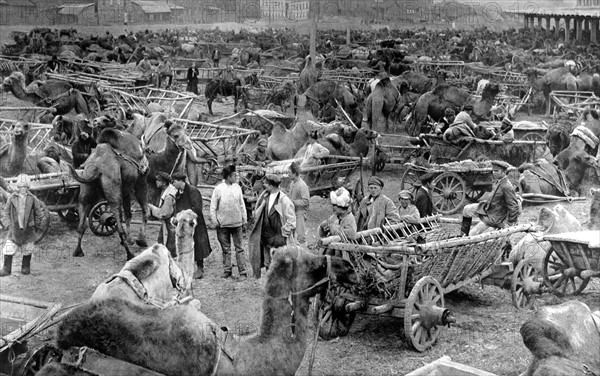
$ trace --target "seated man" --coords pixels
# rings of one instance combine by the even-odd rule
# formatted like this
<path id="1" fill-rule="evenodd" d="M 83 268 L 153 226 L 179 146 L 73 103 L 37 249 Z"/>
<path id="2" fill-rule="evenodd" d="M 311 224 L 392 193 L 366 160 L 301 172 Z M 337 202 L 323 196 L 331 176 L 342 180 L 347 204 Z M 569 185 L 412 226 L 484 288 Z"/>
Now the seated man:
<path id="1" fill-rule="evenodd" d="M 500 140 L 506 143 L 510 143 L 514 141 L 515 139 L 513 127 L 512 123 L 506 116 L 502 121 L 499 133 L 495 134 L 496 135 L 492 138 L 495 140 Z"/>
<path id="2" fill-rule="evenodd" d="M 401 220 L 409 223 L 413 223 L 417 222 L 420 218 L 420 214 L 418 209 L 413 203 L 413 197 L 411 193 L 407 190 L 403 190 L 398 194 L 399 203 L 398 212 Z"/>
<path id="3" fill-rule="evenodd" d="M 401 220 L 393 201 L 381 193 L 384 186 L 383 180 L 373 175 L 368 181 L 368 195 L 364 197 L 359 206 L 357 222 L 357 227 L 359 231 L 376 228 L 385 225 L 399 223 Z"/>
<path id="4" fill-rule="evenodd" d="M 303 158 L 300 168 L 305 168 L 315 166 L 322 164 L 321 160 L 329 155 L 329 150 L 322 145 L 317 142 L 318 136 L 318 132 L 315 130 L 310 132 L 309 139 L 304 147 L 304 154 L 298 156 Z"/>
<path id="5" fill-rule="evenodd" d="M 257 146 L 252 156 L 254 162 L 263 167 L 271 162 L 272 160 L 267 150 L 268 143 L 267 139 L 262 138 L 258 142 Z"/>
<path id="6" fill-rule="evenodd" d="M 330 199 L 333 209 L 333 214 L 319 225 L 318 230 L 319 238 L 322 238 L 332 236 L 339 236 L 342 238 L 352 239 L 356 238 L 357 228 L 355 218 L 350 210 L 351 200 L 350 193 L 345 188 L 341 187 L 330 193 Z"/>
<path id="7" fill-rule="evenodd" d="M 446 108 L 444 113 L 444 117 L 437 123 L 434 131 L 436 135 L 443 135 L 445 132 L 450 126 L 450 125 L 454 123 L 456 115 L 455 112 L 452 108 Z"/>
<path id="8" fill-rule="evenodd" d="M 493 171 L 493 175 L 496 180 L 493 186 L 491 197 L 486 201 L 467 205 L 463 210 L 463 220 L 461 230 L 462 236 L 471 236 L 478 235 L 491 229 L 499 229 L 517 225 L 521 209 L 520 199 L 515 192 L 514 188 L 507 176 L 507 170 L 511 167 L 508 163 L 501 161 L 492 161 Z M 476 215 L 481 221 L 471 230 L 472 217 Z"/>

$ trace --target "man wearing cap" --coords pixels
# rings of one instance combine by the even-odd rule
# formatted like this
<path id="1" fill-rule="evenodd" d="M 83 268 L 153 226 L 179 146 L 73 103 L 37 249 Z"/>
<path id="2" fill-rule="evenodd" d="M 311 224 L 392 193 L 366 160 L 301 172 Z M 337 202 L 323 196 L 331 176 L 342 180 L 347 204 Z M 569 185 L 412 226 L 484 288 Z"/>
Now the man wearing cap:
<path id="1" fill-rule="evenodd" d="M 96 142 L 94 138 L 90 137 L 88 133 L 83 130 L 72 145 L 72 149 L 73 165 L 75 169 L 78 169 L 87 159 L 91 154 L 92 150 L 97 146 Z"/>
<path id="2" fill-rule="evenodd" d="M 458 113 L 455 118 L 454 121 L 451 126 L 457 125 L 463 123 L 467 125 L 473 130 L 477 127 L 476 126 L 473 121 L 471 116 L 473 113 L 473 106 L 469 104 L 468 104 L 463 107 L 463 110 Z"/>
<path id="3" fill-rule="evenodd" d="M 255 149 L 253 157 L 254 157 L 254 161 L 259 163 L 260 165 L 264 166 L 270 163 L 271 162 L 271 158 L 268 154 L 267 149 L 268 143 L 267 139 L 263 138 L 261 138 L 258 142 L 256 149 Z"/>
<path id="4" fill-rule="evenodd" d="M 204 274 L 204 259 L 208 257 L 212 252 L 205 221 L 202 210 L 203 208 L 203 200 L 202 195 L 199 189 L 185 182 L 187 178 L 185 173 L 181 172 L 177 172 L 172 175 L 173 182 L 173 186 L 177 189 L 175 207 L 175 214 L 185 210 L 190 209 L 197 215 L 196 224 L 194 231 L 194 258 L 197 268 L 194 274 L 193 278 L 198 279 L 202 278 Z"/>
<path id="5" fill-rule="evenodd" d="M 463 219 L 461 229 L 462 236 L 471 236 L 481 234 L 491 228 L 498 229 L 505 227 L 505 220 L 508 226 L 513 226 L 518 224 L 518 218 L 520 214 L 520 201 L 507 175 L 507 170 L 511 167 L 508 163 L 501 161 L 492 161 L 493 175 L 496 180 L 493 186 L 491 196 L 487 201 L 468 205 L 463 210 Z M 476 215 L 481 221 L 471 230 L 472 217 Z"/>
<path id="6" fill-rule="evenodd" d="M 420 218 L 420 214 L 416 206 L 412 204 L 413 198 L 411 193 L 407 190 L 402 190 L 398 196 L 399 202 L 398 213 L 401 219 L 406 222 L 413 223 L 417 222 Z"/>
<path id="7" fill-rule="evenodd" d="M 513 126 L 512 122 L 506 117 L 504 117 L 502 121 L 499 133 L 498 133 L 492 138 L 496 140 L 500 140 L 506 143 L 510 143 L 514 141 L 515 139 L 514 133 Z"/>
<path id="8" fill-rule="evenodd" d="M 223 263 L 224 269 L 223 278 L 230 278 L 232 275 L 231 252 L 231 238 L 233 240 L 240 279 L 246 279 L 246 263 L 242 246 L 242 227 L 247 224 L 247 214 L 241 187 L 237 183 L 237 175 L 235 165 L 231 165 L 224 168 L 222 172 L 223 181 L 217 185 L 213 191 L 210 207 L 211 220 L 216 227 L 217 234 L 217 238 L 221 246 L 223 254 Z"/>
<path id="9" fill-rule="evenodd" d="M 198 95 L 198 81 L 199 71 L 197 67 L 195 60 L 187 71 L 187 84 L 186 91 L 191 92 L 197 95 Z"/>
<path id="10" fill-rule="evenodd" d="M 415 195 L 415 205 L 419 213 L 421 219 L 432 215 L 435 213 L 435 209 L 433 205 L 431 193 L 432 187 L 432 182 L 434 175 L 430 173 L 427 173 L 422 175 L 420 179 L 421 185 L 417 191 Z"/>
<path id="11" fill-rule="evenodd" d="M 280 190 L 281 176 L 274 174 L 267 174 L 264 179 L 264 183 L 265 191 L 259 196 L 254 213 L 255 222 L 249 238 L 249 245 L 250 261 L 255 277 L 260 279 L 261 273 L 261 267 L 263 266 L 268 270 L 271 261 L 270 254 L 270 249 L 296 243 L 294 231 L 296 227 L 296 218 L 294 209 L 294 205 L 285 193 Z"/>
<path id="12" fill-rule="evenodd" d="M 293 204 L 294 204 L 296 220 L 296 231 L 297 241 L 301 244 L 306 244 L 305 231 L 305 216 L 309 208 L 310 196 L 308 186 L 300 176 L 300 168 L 297 162 L 292 162 L 289 168 L 291 180 L 289 188 L 289 196 Z"/>
<path id="13" fill-rule="evenodd" d="M 368 195 L 361 200 L 358 211 L 357 226 L 359 231 L 376 228 L 386 225 L 400 223 L 400 218 L 396 208 L 392 200 L 381 193 L 384 186 L 383 180 L 375 176 L 371 176 L 368 181 Z"/>
<path id="14" fill-rule="evenodd" d="M 158 207 L 148 203 L 148 210 L 151 216 L 152 216 L 164 222 L 160 229 L 157 243 L 164 244 L 171 253 L 172 257 L 177 257 L 175 239 L 175 229 L 170 220 L 175 215 L 175 206 L 177 189 L 171 184 L 172 180 L 169 174 L 163 172 L 159 172 L 156 177 L 156 186 L 162 191 Z M 164 230 L 167 234 L 166 245 L 164 242 Z"/>
<path id="15" fill-rule="evenodd" d="M 32 254 L 38 250 L 37 244 L 48 227 L 49 221 L 49 213 L 47 208 L 42 202 L 29 192 L 29 176 L 22 174 L 17 177 L 17 184 L 18 192 L 11 194 L 8 198 L 3 210 L 1 219 L 2 225 L 8 232 L 3 248 L 4 262 L 2 270 L 0 270 L 0 277 L 10 275 L 12 271 L 12 260 L 14 255 L 17 251 L 21 251 L 23 255 L 21 269 L 21 273 L 25 275 L 30 274 L 30 265 Z"/>
<path id="16" fill-rule="evenodd" d="M 333 209 L 333 215 L 319 225 L 318 230 L 319 239 L 330 236 L 340 236 L 343 240 L 344 238 L 352 240 L 356 238 L 357 226 L 355 218 L 350 210 L 351 200 L 350 194 L 345 188 L 341 187 L 330 193 L 330 199 Z"/>

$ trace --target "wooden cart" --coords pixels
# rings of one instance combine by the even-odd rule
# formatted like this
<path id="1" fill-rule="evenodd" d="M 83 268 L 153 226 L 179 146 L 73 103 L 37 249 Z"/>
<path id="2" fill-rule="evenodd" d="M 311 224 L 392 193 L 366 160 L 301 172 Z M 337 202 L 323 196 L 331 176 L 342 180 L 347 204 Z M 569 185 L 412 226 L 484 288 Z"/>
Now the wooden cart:
<path id="1" fill-rule="evenodd" d="M 548 106 L 550 107 L 554 105 L 554 111 L 552 114 L 556 119 L 562 115 L 577 118 L 587 109 L 593 109 L 600 110 L 600 99 L 593 92 L 579 91 L 553 91 L 549 93 L 550 99 Z"/>
<path id="2" fill-rule="evenodd" d="M 150 87 L 144 87 L 142 92 L 138 86 L 130 89 L 110 89 L 108 92 L 111 98 L 109 107 L 113 107 L 123 112 L 122 115 L 124 119 L 126 109 L 136 110 L 145 115 L 151 115 L 152 111 L 149 106 L 152 103 L 158 104 L 164 111 L 172 114 L 176 117 L 182 118 L 186 117 L 194 101 L 198 99 L 196 95 L 189 93 L 181 93 L 174 91 L 161 89 Z"/>
<path id="3" fill-rule="evenodd" d="M 2 321 L 0 345 L 0 373 L 12 376 L 33 376 L 46 364 L 53 361 L 60 361 L 61 352 L 51 345 L 44 327 L 57 316 L 62 307 L 60 303 L 51 303 L 0 294 L 0 317 Z"/>
<path id="4" fill-rule="evenodd" d="M 320 324 L 319 334 L 326 339 L 347 334 L 357 313 L 395 317 L 403 319 L 405 336 L 411 345 L 419 351 L 426 351 L 435 343 L 445 326 L 455 321 L 444 301 L 444 294 L 458 289 L 470 283 L 481 281 L 495 272 L 491 266 L 499 262 L 505 250 L 509 235 L 531 230 L 531 225 L 520 225 L 475 236 L 448 239 L 449 235 L 440 225 L 436 217 L 428 217 L 415 224 L 402 223 L 361 232 L 356 239 L 351 240 L 332 237 L 320 240 L 326 254 L 339 254 L 352 262 L 359 277 L 359 283 L 350 291 L 338 286 L 331 287 L 318 305 Z"/>

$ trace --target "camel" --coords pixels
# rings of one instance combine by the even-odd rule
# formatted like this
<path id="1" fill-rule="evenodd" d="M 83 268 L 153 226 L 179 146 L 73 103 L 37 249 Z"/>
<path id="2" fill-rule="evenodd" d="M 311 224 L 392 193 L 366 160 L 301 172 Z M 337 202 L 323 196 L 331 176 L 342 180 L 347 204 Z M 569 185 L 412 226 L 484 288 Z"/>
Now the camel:
<path id="1" fill-rule="evenodd" d="M 351 286 L 357 282 L 357 276 L 350 262 L 336 257 L 313 255 L 297 246 L 273 249 L 273 260 L 266 277 L 259 333 L 242 338 L 221 328 L 203 314 L 187 306 L 178 306 L 161 310 L 150 306 L 141 307 L 122 299 L 112 299 L 87 303 L 74 309 L 61 320 L 56 332 L 56 343 L 62 350 L 75 346 L 87 346 L 108 355 L 169 376 L 228 375 L 259 375 L 263 376 L 286 375 L 291 376 L 295 374 L 306 352 L 309 320 L 309 298 L 325 291 L 330 280 L 345 286 Z M 45 366 L 54 370 L 60 368 L 67 375 L 74 375 L 67 365 L 56 364 Z M 43 369 L 40 374 L 45 376 L 58 374 Z"/>
<path id="2" fill-rule="evenodd" d="M 288 130 L 279 122 L 275 122 L 271 134 L 268 139 L 267 152 L 271 159 L 276 160 L 283 160 L 292 159 L 309 138 L 309 133 L 312 129 L 309 123 L 305 121 L 301 121 L 296 123 L 292 129 Z"/>
<path id="3" fill-rule="evenodd" d="M 133 257 L 128 245 L 131 217 L 131 195 L 133 191 L 142 211 L 142 224 L 138 238 L 137 244 L 143 247 L 147 245 L 145 234 L 147 217 L 147 184 L 146 177 L 147 173 L 146 160 L 139 141 L 132 134 L 109 128 L 102 131 L 97 140 L 98 145 L 84 164 L 81 175 L 75 171 L 73 167 L 69 165 L 73 178 L 81 184 L 79 196 L 79 210 L 78 243 L 72 256 L 79 257 L 85 256 L 80 244 L 86 228 L 86 221 L 92 206 L 97 203 L 99 197 L 104 197 L 107 201 L 113 216 L 112 220 L 116 223 L 121 242 L 125 249 L 128 261 Z M 123 210 L 125 215 L 126 230 L 122 227 Z"/>
<path id="4" fill-rule="evenodd" d="M 90 110 L 87 103 L 79 90 L 75 89 L 71 84 L 65 81 L 55 80 L 49 80 L 36 87 L 32 92 L 25 87 L 25 76 L 20 72 L 13 72 L 10 76 L 5 78 L 3 82 L 3 89 L 10 92 L 17 98 L 31 103 L 36 106 L 45 107 L 54 107 L 56 110 L 56 115 L 62 115 L 66 114 L 73 109 L 78 113 L 90 115 Z"/>
<path id="5" fill-rule="evenodd" d="M 294 98 L 296 108 L 300 108 L 309 107 L 314 117 L 319 117 L 319 113 L 327 103 L 336 108 L 338 102 L 351 117 L 356 112 L 358 104 L 356 97 L 346 86 L 333 81 L 320 81 L 310 86 L 305 92 L 299 91 L 300 94 Z"/>
<path id="6" fill-rule="evenodd" d="M 568 147 L 558 153 L 555 158 L 558 165 L 562 170 L 567 169 L 572 156 L 573 155 L 583 151 L 595 156 L 599 149 L 600 139 L 600 114 L 595 110 L 591 109 L 587 109 L 582 113 L 580 125 L 575 128 L 570 135 Z"/>
<path id="7" fill-rule="evenodd" d="M 18 175 L 21 171 L 24 162 L 28 154 L 29 133 L 30 127 L 29 123 L 21 122 L 16 122 L 11 125 L 9 131 L 10 136 L 9 140 L 0 140 L 0 175 L 7 177 Z"/>
<path id="8" fill-rule="evenodd" d="M 312 62 L 310 55 L 305 57 L 305 62 L 304 67 L 301 72 L 299 76 L 298 84 L 298 92 L 303 93 L 311 86 L 318 81 L 319 72 Z"/>
<path id="9" fill-rule="evenodd" d="M 91 297 L 90 301 L 98 301 L 118 297 L 139 305 L 144 305 L 148 303 L 162 305 L 173 300 L 173 288 L 178 289 L 180 298 L 185 286 L 184 273 L 179 264 L 173 260 L 169 251 L 164 245 L 154 244 L 126 263 L 119 272 L 98 286 Z M 136 285 L 138 289 L 131 287 Z M 128 283 L 133 279 L 133 283 Z"/>
<path id="10" fill-rule="evenodd" d="M 411 118 L 407 123 L 407 133 L 411 136 L 418 136 L 421 132 L 421 128 L 426 123 L 428 115 L 435 121 L 439 121 L 444 115 L 445 108 L 452 108 L 459 111 L 466 104 L 472 103 L 474 115 L 473 121 L 485 118 L 488 114 L 493 105 L 494 101 L 500 90 L 499 84 L 489 84 L 484 88 L 480 101 L 473 103 L 470 94 L 467 90 L 447 85 L 438 85 L 432 90 L 422 95 L 417 101 L 414 106 Z"/>
<path id="11" fill-rule="evenodd" d="M 195 261 L 194 260 L 194 231 L 197 224 L 197 214 L 190 209 L 188 209 L 178 213 L 175 217 L 171 219 L 171 223 L 175 226 L 177 255 L 176 260 L 183 272 L 185 295 L 193 296 L 192 283 L 194 272 Z"/>
<path id="12" fill-rule="evenodd" d="M 389 78 L 385 78 L 374 84 L 374 88 L 367 98 L 365 106 L 365 112 L 369 129 L 379 130 L 379 125 L 383 120 L 383 132 L 389 133 L 389 118 L 393 115 L 400 113 L 404 106 L 408 105 L 407 95 L 408 91 L 408 84 L 404 82 L 401 83 L 399 89 Z"/>
<path id="13" fill-rule="evenodd" d="M 378 133 L 370 129 L 361 128 L 355 134 L 353 142 L 349 144 L 337 133 L 332 133 L 328 135 L 323 139 L 318 141 L 330 151 L 330 155 L 338 155 L 356 157 L 366 157 L 368 154 L 370 146 L 370 142 L 378 137 Z"/>

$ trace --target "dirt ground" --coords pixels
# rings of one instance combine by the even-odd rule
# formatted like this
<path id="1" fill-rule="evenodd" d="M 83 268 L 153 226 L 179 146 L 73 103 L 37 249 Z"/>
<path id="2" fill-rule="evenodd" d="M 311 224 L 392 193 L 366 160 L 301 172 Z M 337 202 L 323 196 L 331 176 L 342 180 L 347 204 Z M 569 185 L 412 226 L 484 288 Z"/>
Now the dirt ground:
<path id="1" fill-rule="evenodd" d="M 405 341 L 401 319 L 364 316 L 358 316 L 348 336 L 330 341 L 318 341 L 313 375 L 403 375 L 447 354 L 454 361 L 500 375 L 515 376 L 524 371 L 531 358 L 520 337 L 519 328 L 532 315 L 532 311 L 518 311 L 511 304 L 510 292 L 496 287 L 473 284 L 445 296 L 446 302 L 458 322 L 444 331 L 435 346 L 425 353 L 416 352 Z M 62 302 L 67 305 L 83 301 L 90 297 L 96 286 L 121 269 L 125 261 L 125 254 L 116 235 L 104 238 L 95 237 L 90 231 L 86 232 L 83 242 L 84 258 L 71 257 L 77 241 L 77 234 L 74 226 L 63 221 L 56 214 L 52 214 L 48 236 L 43 240 L 40 253 L 35 255 L 32 261 L 32 273 L 29 277 L 20 275 L 20 257 L 15 257 L 12 276 L 0 279 L 0 293 L 45 301 Z M 201 301 L 204 312 L 220 325 L 227 326 L 236 333 L 245 334 L 258 329 L 264 280 L 251 278 L 243 282 L 233 279 L 221 280 L 222 266 L 221 253 L 214 230 L 209 231 L 213 252 L 206 262 L 206 278 L 195 281 L 193 286 L 195 295 Z M 312 197 L 307 226 L 308 243 L 315 242 L 317 225 L 331 214 L 329 203 L 320 197 Z M 384 194 L 395 199 L 399 190 L 400 179 L 403 169 L 399 166 L 388 166 L 380 175 L 385 182 Z M 598 283 L 591 283 L 581 296 L 573 298 L 585 302 L 594 310 L 600 308 L 600 288 Z M 587 221 L 589 213 L 589 200 L 562 204 L 582 222 Z M 519 222 L 524 223 L 535 221 L 541 206 L 526 206 Z M 223 104 L 215 104 L 215 118 L 231 113 L 232 104 L 227 101 Z M 546 294 L 537 299 L 538 306 L 560 303 L 565 300 Z M 296 375 L 306 375 L 308 370 L 308 354 L 314 344 L 310 343 L 304 360 Z M 8 94 L 6 106 L 25 105 Z M 156 239 L 158 229 L 153 225 L 149 229 L 149 239 Z M 6 334 L 9 323 L 2 323 L 2 334 Z M 449 226 L 447 231 L 458 232 L 458 226 Z M 0 112 L 0 119 L 10 115 L 5 112 Z M 137 232 L 138 227 L 134 225 L 131 233 Z M 371 176 L 365 168 L 364 177 Z M 209 208 L 205 205 L 205 216 Z"/>

